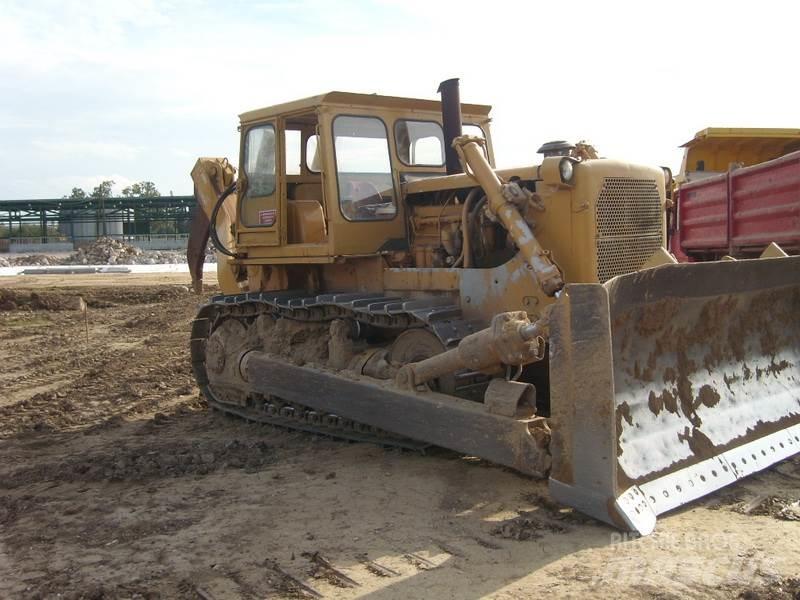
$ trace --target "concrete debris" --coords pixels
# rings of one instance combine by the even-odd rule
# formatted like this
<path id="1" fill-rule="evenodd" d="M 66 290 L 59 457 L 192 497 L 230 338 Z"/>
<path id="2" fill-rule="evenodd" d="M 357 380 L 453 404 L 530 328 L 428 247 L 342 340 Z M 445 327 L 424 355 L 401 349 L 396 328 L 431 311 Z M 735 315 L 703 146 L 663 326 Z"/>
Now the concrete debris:
<path id="1" fill-rule="evenodd" d="M 24 255 L 22 256 L 11 257 L 8 261 L 10 266 L 46 266 L 59 264 L 59 260 L 57 257 L 41 255 Z"/>
<path id="2" fill-rule="evenodd" d="M 121 241 L 106 237 L 98 239 L 90 245 L 80 247 L 77 252 L 67 258 L 74 264 L 138 264 L 137 259 L 142 256 L 143 252 L 140 248 L 129 245 Z"/>
<path id="3" fill-rule="evenodd" d="M 21 266 L 82 265 L 124 265 L 147 264 L 181 264 L 187 262 L 185 250 L 144 250 L 140 248 L 112 238 L 105 237 L 98 239 L 89 245 L 81 247 L 75 252 L 67 256 L 63 257 L 36 254 L 11 257 L 7 259 L 0 257 L 0 267 Z M 206 262 L 216 263 L 216 254 L 210 247 L 206 252 Z"/>

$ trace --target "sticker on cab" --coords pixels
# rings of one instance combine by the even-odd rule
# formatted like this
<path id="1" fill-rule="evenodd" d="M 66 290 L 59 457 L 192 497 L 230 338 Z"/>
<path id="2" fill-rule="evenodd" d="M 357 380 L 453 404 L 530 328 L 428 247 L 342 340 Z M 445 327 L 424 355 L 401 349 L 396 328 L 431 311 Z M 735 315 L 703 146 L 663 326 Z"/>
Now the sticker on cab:
<path id="1" fill-rule="evenodd" d="M 258 210 L 259 224 L 263 226 L 271 226 L 275 224 L 277 216 L 277 209 Z"/>

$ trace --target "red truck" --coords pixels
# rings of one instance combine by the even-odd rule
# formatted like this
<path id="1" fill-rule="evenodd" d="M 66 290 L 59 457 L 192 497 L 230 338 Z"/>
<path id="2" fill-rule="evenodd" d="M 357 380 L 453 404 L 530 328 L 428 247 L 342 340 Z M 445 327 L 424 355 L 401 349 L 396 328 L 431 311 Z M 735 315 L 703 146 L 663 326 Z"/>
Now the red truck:
<path id="1" fill-rule="evenodd" d="M 717 260 L 725 256 L 737 258 L 751 258 L 760 256 L 767 246 L 775 242 L 785 253 L 800 254 L 800 129 L 737 129 L 709 128 L 698 133 L 693 140 L 687 143 L 681 172 L 677 179 L 673 205 L 668 214 L 669 249 L 680 262 Z"/>

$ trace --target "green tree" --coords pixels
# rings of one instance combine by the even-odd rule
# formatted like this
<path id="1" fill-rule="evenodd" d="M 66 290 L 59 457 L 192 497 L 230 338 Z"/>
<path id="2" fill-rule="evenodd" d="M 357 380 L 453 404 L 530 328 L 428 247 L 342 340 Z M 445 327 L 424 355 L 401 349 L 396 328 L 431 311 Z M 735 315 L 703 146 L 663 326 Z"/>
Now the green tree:
<path id="1" fill-rule="evenodd" d="M 151 209 L 144 208 L 134 210 L 134 225 L 136 233 L 163 234 L 169 234 L 176 233 L 177 229 L 175 224 L 171 222 L 154 219 L 154 215 Z M 152 198 L 161 196 L 160 192 L 152 181 L 140 181 L 125 187 L 122 191 L 122 195 L 127 198 Z"/>
<path id="2" fill-rule="evenodd" d="M 76 200 L 82 200 L 87 198 L 86 192 L 82 189 L 77 187 L 73 187 L 70 196 L 64 196 L 65 199 Z"/>
<path id="3" fill-rule="evenodd" d="M 122 191 L 122 196 L 129 198 L 139 198 L 160 197 L 161 195 L 153 182 L 149 181 L 141 181 L 125 187 Z"/>
<path id="4" fill-rule="evenodd" d="M 91 198 L 103 200 L 108 199 L 112 197 L 112 189 L 115 183 L 113 180 L 105 180 L 95 187 L 90 195 Z M 75 191 L 73 188 L 73 192 Z"/>

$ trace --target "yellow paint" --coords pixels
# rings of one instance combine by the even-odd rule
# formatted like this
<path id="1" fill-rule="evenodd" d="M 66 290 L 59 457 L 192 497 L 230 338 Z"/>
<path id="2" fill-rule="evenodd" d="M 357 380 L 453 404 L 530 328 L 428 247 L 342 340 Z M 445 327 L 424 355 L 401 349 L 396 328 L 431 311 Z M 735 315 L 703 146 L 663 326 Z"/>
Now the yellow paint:
<path id="1" fill-rule="evenodd" d="M 394 124 L 399 118 L 441 122 L 439 101 L 334 92 L 241 114 L 243 140 L 250 128 L 267 122 L 276 126 L 276 193 L 232 215 L 237 260 L 220 262 L 224 292 L 240 292 L 235 275 L 247 266 L 246 289 L 306 288 L 311 291 L 396 291 L 411 296 L 431 293 L 450 296 L 472 318 L 490 319 L 496 312 L 523 309 L 535 315 L 552 301 L 542 293 L 532 269 L 517 257 L 491 268 L 416 268 L 431 264 L 431 253 L 438 245 L 447 246 L 452 264 L 460 238 L 463 191 L 459 199 L 448 192 L 473 188 L 477 183 L 467 174 L 446 176 L 444 167 L 409 167 L 400 161 L 395 149 Z M 544 251 L 540 259 L 556 264 L 566 282 L 598 282 L 597 201 L 606 180 L 618 178 L 651 182 L 659 211 L 664 207 L 664 175 L 660 168 L 640 166 L 613 160 L 589 158 L 573 162 L 574 176 L 568 184 L 561 181 L 558 166 L 563 157 L 547 158 L 541 163 L 494 171 L 488 106 L 464 104 L 464 121 L 482 125 L 489 154 L 489 169 L 502 183 L 518 178 L 524 186 L 534 189 L 543 211 L 532 208 L 520 212 L 519 242 L 530 252 L 532 242 L 524 232 L 528 230 Z M 331 125 L 337 115 L 375 116 L 383 120 L 388 133 L 391 164 L 398 200 L 396 217 L 387 221 L 350 222 L 340 213 Z M 301 132 L 301 166 L 298 174 L 288 174 L 283 139 L 289 129 Z M 279 217 L 274 227 L 257 225 L 257 210 L 278 209 Z M 318 151 L 311 171 L 312 157 L 305 157 L 306 140 L 317 135 Z M 450 194 L 452 204 L 442 208 L 442 202 Z M 663 217 L 659 236 L 663 239 Z"/>

